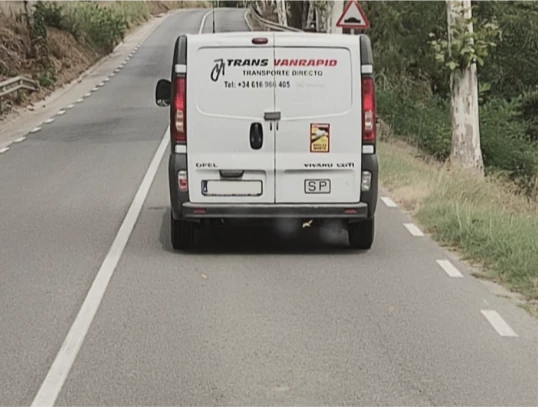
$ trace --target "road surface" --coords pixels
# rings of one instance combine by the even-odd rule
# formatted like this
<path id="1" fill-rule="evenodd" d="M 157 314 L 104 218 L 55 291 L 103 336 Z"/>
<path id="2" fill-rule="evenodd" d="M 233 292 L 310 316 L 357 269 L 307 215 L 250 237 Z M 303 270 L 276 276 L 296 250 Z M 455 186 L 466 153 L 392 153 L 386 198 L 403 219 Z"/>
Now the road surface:
<path id="1" fill-rule="evenodd" d="M 471 277 L 465 267 L 416 230 L 404 226 L 412 221 L 388 201 L 380 201 L 376 243 L 368 253 L 350 253 L 345 247 L 346 235 L 324 236 L 313 232 L 285 240 L 271 231 L 222 231 L 207 239 L 202 252 L 194 254 L 174 253 L 169 242 L 169 209 L 166 138 L 168 110 L 156 107 L 153 98 L 156 79 L 169 77 L 174 38 L 182 32 L 198 32 L 207 10 L 191 10 L 169 15 L 149 37 L 121 71 L 94 94 L 0 156 L 0 311 L 0 405 L 53 404 L 64 406 L 265 405 L 538 405 L 538 330 L 536 321 L 505 299 L 493 295 L 482 283 Z M 216 11 L 217 31 L 247 31 L 242 10 Z M 436 261 L 446 259 L 457 269 L 443 268 Z M 211 32 L 211 16 L 206 16 L 203 32 Z"/>

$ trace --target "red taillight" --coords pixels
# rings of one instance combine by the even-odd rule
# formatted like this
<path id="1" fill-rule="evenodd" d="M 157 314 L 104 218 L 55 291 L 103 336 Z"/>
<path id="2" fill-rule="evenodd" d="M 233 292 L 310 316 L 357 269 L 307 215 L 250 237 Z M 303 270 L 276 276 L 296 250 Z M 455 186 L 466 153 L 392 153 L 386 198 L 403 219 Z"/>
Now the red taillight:
<path id="1" fill-rule="evenodd" d="M 374 81 L 372 77 L 362 78 L 362 139 L 364 143 L 371 143 L 375 142 L 376 136 L 376 122 L 375 99 L 375 94 Z"/>
<path id="2" fill-rule="evenodd" d="M 177 143 L 186 143 L 186 77 L 179 77 L 175 79 L 173 91 L 173 100 L 171 116 L 171 139 Z"/>

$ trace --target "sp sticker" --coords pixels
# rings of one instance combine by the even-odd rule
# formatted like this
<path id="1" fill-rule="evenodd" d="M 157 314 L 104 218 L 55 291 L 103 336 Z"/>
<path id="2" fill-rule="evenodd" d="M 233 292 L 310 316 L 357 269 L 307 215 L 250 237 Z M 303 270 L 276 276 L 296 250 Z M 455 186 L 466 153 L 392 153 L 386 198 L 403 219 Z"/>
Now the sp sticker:
<path id="1" fill-rule="evenodd" d="M 328 153 L 330 150 L 330 124 L 326 123 L 310 123 L 310 152 L 317 153 Z"/>

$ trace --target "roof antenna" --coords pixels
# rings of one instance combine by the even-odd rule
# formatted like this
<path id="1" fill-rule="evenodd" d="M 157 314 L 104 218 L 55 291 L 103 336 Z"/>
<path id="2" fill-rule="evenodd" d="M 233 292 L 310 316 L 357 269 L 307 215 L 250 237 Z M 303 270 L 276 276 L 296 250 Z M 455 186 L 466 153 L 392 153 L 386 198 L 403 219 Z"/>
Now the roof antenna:
<path id="1" fill-rule="evenodd" d="M 215 34 L 215 1 L 212 2 L 213 7 L 212 16 L 212 26 L 213 34 Z M 218 6 L 218 0 L 217 1 L 217 8 Z"/>

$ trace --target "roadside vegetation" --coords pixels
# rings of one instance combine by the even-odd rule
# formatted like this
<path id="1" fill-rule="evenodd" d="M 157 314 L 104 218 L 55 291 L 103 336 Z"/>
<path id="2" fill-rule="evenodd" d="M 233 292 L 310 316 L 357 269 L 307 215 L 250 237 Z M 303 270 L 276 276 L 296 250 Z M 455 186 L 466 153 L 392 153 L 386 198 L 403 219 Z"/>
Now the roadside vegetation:
<path id="1" fill-rule="evenodd" d="M 450 72 L 439 65 L 439 52 L 431 38 L 447 39 L 447 18 L 445 2 L 422 2 L 419 11 L 415 2 L 361 1 L 372 27 L 369 32 L 374 48 L 376 68 L 378 114 L 391 130 L 380 145 L 381 181 L 416 217 L 418 221 L 435 239 L 456 249 L 468 260 L 480 269 L 476 276 L 493 280 L 526 297 L 534 311 L 538 310 L 538 81 L 534 67 L 538 62 L 538 2 L 476 2 L 473 11 L 476 28 L 492 22 L 498 34 L 482 65 L 478 66 L 480 126 L 480 135 L 486 178 L 480 179 L 447 165 L 451 147 Z"/>
<path id="2" fill-rule="evenodd" d="M 31 3 L 22 1 L 4 4 L 0 9 L 0 81 L 19 75 L 24 75 L 37 81 L 41 88 L 39 92 L 30 95 L 20 94 L 19 99 L 7 100 L 7 104 L 15 105 L 39 100 L 56 88 L 76 78 L 98 60 L 112 51 L 132 29 L 149 20 L 152 15 L 160 14 L 175 8 L 190 7 L 206 7 L 208 2 L 196 1 L 41 1 Z"/>
<path id="3" fill-rule="evenodd" d="M 489 176 L 483 181 L 463 171 L 452 169 L 397 138 L 385 138 L 379 145 L 381 183 L 396 201 L 414 216 L 423 229 L 439 242 L 451 248 L 456 248 L 462 257 L 473 266 L 474 275 L 501 284 L 514 292 L 523 294 L 529 303 L 529 308 L 538 316 L 538 204 L 527 199 L 517 191 L 517 187 L 495 176 Z"/>
<path id="4" fill-rule="evenodd" d="M 378 113 L 392 128 L 397 136 L 442 161 L 449 157 L 451 143 L 450 94 L 450 72 L 438 63 L 435 47 L 431 45 L 432 38 L 447 38 L 446 7 L 444 2 L 423 2 L 418 13 L 415 2 L 398 2 L 377 1 L 364 3 L 364 7 L 373 28 L 369 31 L 374 47 L 377 75 Z M 490 49 L 483 66 L 478 65 L 481 146 L 487 175 L 504 175 L 520 187 L 518 191 L 534 201 L 538 196 L 538 79 L 534 67 L 538 62 L 538 2 L 516 2 L 477 2 L 473 11 L 477 28 L 483 22 L 494 22 L 498 29 L 494 47 Z"/>

